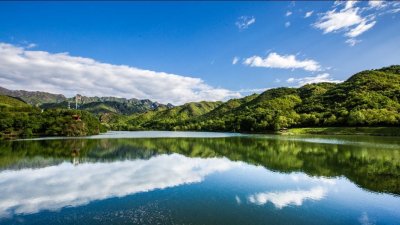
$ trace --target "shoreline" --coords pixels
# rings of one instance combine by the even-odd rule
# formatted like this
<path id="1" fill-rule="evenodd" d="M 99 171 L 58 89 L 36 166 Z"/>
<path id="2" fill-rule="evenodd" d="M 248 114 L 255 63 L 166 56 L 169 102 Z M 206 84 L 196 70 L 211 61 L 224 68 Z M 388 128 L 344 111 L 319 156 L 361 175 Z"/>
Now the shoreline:
<path id="1" fill-rule="evenodd" d="M 355 135 L 378 136 L 391 136 L 393 137 L 400 136 L 400 127 L 309 127 L 305 128 L 290 128 L 285 131 L 280 131 L 276 133 L 283 135 L 299 135 L 306 134 L 311 135 L 309 134 L 320 135 Z"/>
<path id="2" fill-rule="evenodd" d="M 392 137 L 396 137 L 400 136 L 400 127 L 308 127 L 306 128 L 290 128 L 286 130 L 278 131 L 251 132 L 242 132 L 220 131 L 203 131 L 177 130 L 175 131 L 182 132 L 203 132 L 222 133 L 251 134 L 280 135 L 284 136 L 297 135 L 341 135 L 345 136 L 350 135 L 379 136 Z M 30 138 L 17 138 L 19 137 L 11 138 L 6 138 L 0 136 L 0 141 L 9 140 L 15 141 L 16 140 L 48 138 L 48 137 L 56 139 L 61 137 L 72 138 L 70 139 L 78 138 L 82 138 L 87 137 L 92 135 L 85 136 L 34 136 Z M 168 130 L 135 130 L 138 131 L 170 131 Z M 110 130 L 106 132 L 119 131 L 124 131 L 122 130 Z M 130 130 L 125 130 L 128 132 Z M 169 132 L 174 132 L 173 130 Z"/>

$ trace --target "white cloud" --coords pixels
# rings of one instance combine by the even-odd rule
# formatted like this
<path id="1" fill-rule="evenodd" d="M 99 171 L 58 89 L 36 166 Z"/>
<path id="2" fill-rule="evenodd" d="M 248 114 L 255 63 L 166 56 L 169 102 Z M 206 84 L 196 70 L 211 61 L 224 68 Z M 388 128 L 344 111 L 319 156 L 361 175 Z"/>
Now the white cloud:
<path id="1" fill-rule="evenodd" d="M 212 101 L 219 100 L 225 100 L 235 97 L 241 97 L 240 93 L 230 91 L 225 89 L 212 87 L 206 84 L 202 79 L 189 77 L 161 72 L 150 71 L 124 65 L 117 65 L 102 63 L 90 58 L 77 57 L 71 56 L 67 53 L 51 53 L 43 51 L 32 51 L 22 47 L 18 47 L 10 44 L 0 43 L 0 85 L 10 89 L 20 89 L 36 91 L 43 91 L 57 93 L 61 93 L 68 96 L 72 96 L 78 93 L 89 96 L 114 96 L 130 98 L 149 99 L 163 103 L 182 104 L 188 102 L 195 101 L 208 100 Z"/>
<path id="2" fill-rule="evenodd" d="M 368 7 L 364 7 L 363 9 L 370 12 L 373 11 L 377 12 L 379 13 L 375 13 L 374 16 L 384 16 L 382 15 L 392 14 L 400 12 L 400 2 L 396 1 L 369 1 L 368 3 Z"/>
<path id="3" fill-rule="evenodd" d="M 288 16 L 292 15 L 292 12 L 291 11 L 287 11 L 285 15 L 285 16 L 289 17 Z"/>
<path id="4" fill-rule="evenodd" d="M 37 47 L 37 44 L 29 42 L 30 41 L 23 40 L 25 41 L 21 41 L 22 46 L 25 46 L 26 49 L 29 49 Z"/>
<path id="5" fill-rule="evenodd" d="M 256 21 L 255 17 L 251 16 L 243 16 L 239 17 L 235 24 L 239 29 L 239 30 L 243 30 L 247 29 L 250 25 L 254 24 Z"/>
<path id="6" fill-rule="evenodd" d="M 400 12 L 400 8 L 397 8 L 395 9 L 390 10 L 387 12 L 392 13 L 396 13 Z"/>
<path id="7" fill-rule="evenodd" d="M 290 22 L 286 22 L 285 25 L 286 28 L 290 26 L 292 24 Z"/>
<path id="8" fill-rule="evenodd" d="M 368 6 L 362 7 L 355 7 L 358 2 L 356 1 L 348 1 L 344 2 L 340 1 L 335 3 L 333 9 L 322 14 L 322 15 L 313 25 L 317 28 L 323 31 L 324 34 L 335 32 L 343 32 L 345 37 L 350 38 L 345 42 L 351 46 L 353 46 L 358 43 L 354 38 L 359 36 L 365 32 L 369 30 L 376 25 L 377 21 L 377 16 L 385 14 L 386 13 L 377 13 L 377 9 L 378 10 L 386 6 L 386 4 L 381 1 L 369 1 Z M 376 10 L 373 13 L 372 10 Z M 338 8 L 342 7 L 342 9 Z"/>
<path id="9" fill-rule="evenodd" d="M 233 66 L 234 65 L 238 63 L 239 59 L 239 57 L 234 57 L 232 61 Z"/>
<path id="10" fill-rule="evenodd" d="M 287 82 L 291 83 L 295 82 L 295 78 L 291 78 L 287 79 Z"/>
<path id="11" fill-rule="evenodd" d="M 358 36 L 360 35 L 371 28 L 375 25 L 376 21 L 373 21 L 369 23 L 365 22 L 367 21 L 362 21 L 362 22 L 348 32 L 347 31 L 346 36 L 353 38 Z"/>
<path id="12" fill-rule="evenodd" d="M 327 82 L 337 83 L 342 82 L 341 80 L 337 80 L 331 79 L 329 74 L 327 73 L 322 73 L 324 74 L 319 74 L 316 76 L 311 77 L 295 78 L 291 78 L 287 79 L 287 82 L 290 83 L 295 83 L 299 86 L 302 86 L 306 84 L 316 83 Z"/>
<path id="13" fill-rule="evenodd" d="M 34 48 L 37 47 L 37 44 L 33 43 L 29 43 L 26 47 L 28 49 Z"/>
<path id="14" fill-rule="evenodd" d="M 299 182 L 304 183 L 317 183 L 327 185 L 334 185 L 336 184 L 336 180 L 334 179 L 322 177 L 315 177 L 309 176 L 303 173 L 293 173 L 288 176 L 292 179 L 291 180 L 297 183 Z"/>
<path id="15" fill-rule="evenodd" d="M 317 71 L 321 70 L 321 67 L 318 62 L 309 59 L 301 60 L 297 60 L 295 55 L 280 55 L 274 52 L 272 52 L 265 58 L 264 59 L 258 56 L 253 56 L 249 58 L 245 59 L 244 64 L 253 67 L 279 68 L 286 69 L 303 69 L 307 71 Z"/>
<path id="16" fill-rule="evenodd" d="M 351 9 L 344 10 L 337 12 L 336 9 L 329 11 L 322 16 L 314 25 L 317 28 L 323 30 L 324 34 L 337 31 L 348 28 L 355 25 L 359 24 L 364 20 L 358 15 L 358 11 L 357 9 L 349 8 Z"/>
<path id="17" fill-rule="evenodd" d="M 380 8 L 384 7 L 385 3 L 383 0 L 370 0 L 368 3 L 370 7 L 375 8 Z"/>
<path id="18" fill-rule="evenodd" d="M 269 89 L 270 88 L 257 88 L 253 89 L 241 89 L 236 92 L 243 93 L 260 93 L 265 91 Z"/>
<path id="19" fill-rule="evenodd" d="M 349 0 L 345 2 L 345 8 L 344 9 L 346 10 L 352 8 L 353 8 L 354 5 L 357 4 L 358 1 L 353 0 Z"/>
<path id="20" fill-rule="evenodd" d="M 30 214 L 45 210 L 55 211 L 65 207 L 73 207 L 87 204 L 95 200 L 101 200 L 113 197 L 121 197 L 132 194 L 166 188 L 191 183 L 202 182 L 206 176 L 216 172 L 223 172 L 242 164 L 238 162 L 232 162 L 224 158 L 190 158 L 176 154 L 170 155 L 161 155 L 146 160 L 124 161 L 108 163 L 86 163 L 75 166 L 69 163 L 37 169 L 24 169 L 13 171 L 1 171 L 0 176 L 0 218 L 9 216 L 13 214 Z"/>
<path id="21" fill-rule="evenodd" d="M 248 196 L 248 201 L 254 204 L 261 205 L 271 202 L 276 208 L 281 209 L 287 206 L 292 205 L 301 206 L 305 200 L 320 200 L 325 197 L 327 190 L 322 187 L 318 186 L 308 190 L 284 191 L 286 192 L 271 192 L 259 193 Z"/>
<path id="22" fill-rule="evenodd" d="M 355 39 L 351 38 L 349 39 L 348 39 L 344 42 L 350 45 L 348 46 L 354 46 L 360 42 L 362 41 Z"/>
<path id="23" fill-rule="evenodd" d="M 313 13 L 315 11 L 308 11 L 307 13 L 306 11 L 305 18 L 306 18 L 310 17 Z"/>

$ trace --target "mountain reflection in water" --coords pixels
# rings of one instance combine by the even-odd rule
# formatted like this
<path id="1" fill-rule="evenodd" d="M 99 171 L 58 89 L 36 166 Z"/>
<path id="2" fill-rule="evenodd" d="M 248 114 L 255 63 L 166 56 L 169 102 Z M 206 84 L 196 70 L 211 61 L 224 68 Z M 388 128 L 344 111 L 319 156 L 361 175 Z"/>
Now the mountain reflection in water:
<path id="1" fill-rule="evenodd" d="M 400 145 L 397 140 L 390 140 L 391 142 L 383 144 L 379 142 L 380 138 L 366 137 L 370 145 L 365 143 L 357 145 L 360 140 L 352 140 L 347 144 L 316 143 L 283 138 L 255 138 L 245 137 L 211 138 L 158 138 L 122 139 L 103 139 L 51 140 L 4 142 L 0 142 L 0 169 L 37 168 L 59 164 L 66 160 L 77 162 L 109 162 L 122 160 L 147 159 L 160 154 L 168 154 L 177 153 L 189 157 L 204 158 L 225 157 L 232 161 L 241 161 L 249 164 L 260 165 L 270 170 L 281 172 L 303 172 L 312 176 L 335 177 L 344 176 L 361 187 L 371 191 L 395 194 L 400 194 Z"/>
<path id="2" fill-rule="evenodd" d="M 157 133 L 156 138 L 141 138 L 152 133 L 139 133 L 139 138 L 128 138 L 138 133 L 123 132 L 122 138 L 118 138 L 118 133 L 106 134 L 114 137 L 109 139 L 93 138 L 10 141 L 0 143 L 0 224 L 74 224 L 78 221 L 85 224 L 262 224 L 268 221 L 274 224 L 355 224 L 360 223 L 393 224 L 400 219 L 399 181 L 400 163 L 399 140 L 388 138 L 358 137 L 290 137 L 259 135 L 204 134 L 196 133 L 195 138 L 185 137 L 191 133 Z"/>

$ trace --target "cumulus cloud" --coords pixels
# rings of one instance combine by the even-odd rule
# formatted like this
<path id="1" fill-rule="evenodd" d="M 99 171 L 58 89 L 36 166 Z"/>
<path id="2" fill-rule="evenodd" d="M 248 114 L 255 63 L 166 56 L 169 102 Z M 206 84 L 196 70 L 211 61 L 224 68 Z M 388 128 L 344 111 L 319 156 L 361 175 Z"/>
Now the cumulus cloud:
<path id="1" fill-rule="evenodd" d="M 234 65 L 238 63 L 239 59 L 239 57 L 234 57 L 232 61 L 233 66 Z"/>
<path id="2" fill-rule="evenodd" d="M 292 24 L 290 22 L 286 22 L 285 25 L 286 28 L 290 26 Z"/>
<path id="3" fill-rule="evenodd" d="M 239 29 L 240 30 L 244 30 L 248 28 L 253 24 L 257 21 L 256 20 L 255 17 L 251 16 L 243 16 L 239 17 L 235 24 Z"/>
<path id="4" fill-rule="evenodd" d="M 121 197 L 135 193 L 144 192 L 203 181 L 206 176 L 216 172 L 221 172 L 242 165 L 238 162 L 232 162 L 224 158 L 190 158 L 176 154 L 170 155 L 161 155 L 146 160 L 124 161 L 109 163 L 87 163 L 74 166 L 68 163 L 37 169 L 25 169 L 14 171 L 1 171 L 0 176 L 0 217 L 7 217 L 13 214 L 30 214 L 45 210 L 55 211 L 67 206 L 74 207 L 87 204 L 95 200 L 101 200 L 113 197 Z M 28 186 L 30 191 L 25 191 Z"/>
<path id="5" fill-rule="evenodd" d="M 319 200 L 323 199 L 327 191 L 322 187 L 318 186 L 308 190 L 285 191 L 283 192 L 271 192 L 259 193 L 248 196 L 249 202 L 259 205 L 263 205 L 270 201 L 276 208 L 281 209 L 287 206 L 292 205 L 301 206 L 305 200 Z"/>
<path id="6" fill-rule="evenodd" d="M 163 103 L 182 104 L 187 102 L 205 100 L 225 100 L 235 97 L 241 97 L 240 93 L 234 92 L 221 88 L 215 88 L 205 83 L 202 79 L 172 74 L 141 69 L 124 65 L 116 65 L 99 62 L 94 59 L 72 56 L 67 53 L 51 53 L 43 51 L 33 51 L 23 47 L 18 47 L 10 44 L 0 43 L 0 85 L 10 89 L 21 89 L 35 91 L 43 91 L 57 93 L 61 93 L 68 96 L 72 96 L 78 93 L 89 96 L 114 96 L 130 98 L 149 99 Z"/>
<path id="7" fill-rule="evenodd" d="M 292 15 L 292 12 L 291 11 L 287 11 L 285 15 L 285 16 L 289 17 L 288 16 Z"/>
<path id="8" fill-rule="evenodd" d="M 269 53 L 267 57 L 263 58 L 259 56 L 253 56 L 249 58 L 245 59 L 244 64 L 253 67 L 279 68 L 286 69 L 302 69 L 308 71 L 317 71 L 321 70 L 321 67 L 318 62 L 309 59 L 301 60 L 296 59 L 296 55 L 280 55 L 274 52 L 270 53 Z"/>
<path id="9" fill-rule="evenodd" d="M 308 11 L 307 13 L 306 11 L 305 18 L 309 18 L 308 17 L 312 16 L 312 15 L 314 11 Z"/>
<path id="10" fill-rule="evenodd" d="M 343 81 L 339 80 L 335 80 L 331 78 L 330 79 L 330 74 L 326 73 L 322 73 L 324 74 L 319 74 L 315 76 L 306 77 L 298 78 L 292 78 L 294 77 L 287 79 L 288 84 L 289 83 L 296 83 L 297 86 L 302 86 L 306 84 L 316 83 L 327 82 L 338 83 Z"/>

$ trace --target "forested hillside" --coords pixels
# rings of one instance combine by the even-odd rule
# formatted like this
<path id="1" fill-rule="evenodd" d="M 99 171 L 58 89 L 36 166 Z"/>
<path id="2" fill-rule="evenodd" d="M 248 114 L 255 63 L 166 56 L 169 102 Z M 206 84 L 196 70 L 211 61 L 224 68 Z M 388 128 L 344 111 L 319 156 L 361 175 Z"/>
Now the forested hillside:
<path id="1" fill-rule="evenodd" d="M 400 66 L 391 66 L 376 70 L 363 71 L 354 75 L 344 82 L 338 84 L 328 83 L 308 84 L 299 88 L 277 88 L 268 90 L 258 95 L 253 95 L 240 99 L 235 99 L 222 103 L 192 103 L 170 109 L 162 109 L 128 117 L 119 117 L 110 124 L 112 129 L 127 129 L 131 130 L 140 129 L 189 130 L 232 131 L 251 132 L 273 130 L 280 130 L 284 128 L 297 127 L 342 126 L 398 126 L 400 122 L 400 105 L 399 101 L 400 95 Z M 200 110 L 196 113 L 187 113 L 190 106 L 198 104 Z"/>
<path id="2" fill-rule="evenodd" d="M 169 130 L 176 129 L 175 126 L 177 124 L 189 121 L 200 116 L 210 112 L 215 109 L 223 103 L 221 102 L 204 102 L 189 103 L 171 108 L 163 107 L 156 110 L 150 111 L 140 114 L 134 114 L 130 116 L 120 116 L 114 115 L 114 119 L 109 123 L 111 129 L 120 130 L 129 130 L 152 129 Z"/>
<path id="3" fill-rule="evenodd" d="M 0 95 L 0 108 L 18 107 L 29 107 L 29 105 L 27 103 L 20 99 L 8 96 L 6 96 Z"/>
<path id="4" fill-rule="evenodd" d="M 102 126 L 97 118 L 90 113 L 85 111 L 77 110 L 55 109 L 42 111 L 40 108 L 29 105 L 22 101 L 12 97 L 6 96 L 0 96 L 0 139 L 5 138 L 24 138 L 38 136 L 82 136 L 96 134 L 103 130 Z"/>

